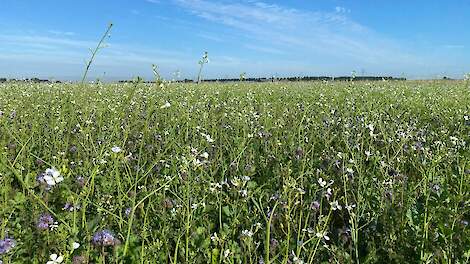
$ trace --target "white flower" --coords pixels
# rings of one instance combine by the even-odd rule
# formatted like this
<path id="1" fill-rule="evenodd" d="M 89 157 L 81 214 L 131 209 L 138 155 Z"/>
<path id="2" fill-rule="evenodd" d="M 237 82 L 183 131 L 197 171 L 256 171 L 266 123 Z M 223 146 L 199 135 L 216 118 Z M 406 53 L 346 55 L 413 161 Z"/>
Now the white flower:
<path id="1" fill-rule="evenodd" d="M 304 264 L 305 262 L 303 260 L 296 256 L 294 252 L 292 251 L 293 258 L 292 260 L 294 264 Z"/>
<path id="2" fill-rule="evenodd" d="M 351 205 L 346 205 L 345 207 L 349 212 L 353 210 L 356 206 L 357 205 L 353 204 Z"/>
<path id="3" fill-rule="evenodd" d="M 54 223 L 49 225 L 50 230 L 53 231 L 58 228 L 59 224 L 58 226 L 58 222 L 54 222 Z"/>
<path id="4" fill-rule="evenodd" d="M 208 159 L 209 158 L 209 154 L 206 152 L 205 152 L 200 155 L 200 156 L 204 158 L 204 159 Z"/>
<path id="5" fill-rule="evenodd" d="M 248 230 L 243 230 L 242 232 L 242 236 L 248 237 L 252 237 L 253 236 L 253 232 Z"/>
<path id="6" fill-rule="evenodd" d="M 229 249 L 226 249 L 224 252 L 224 258 L 225 258 L 229 257 L 231 253 Z"/>
<path id="7" fill-rule="evenodd" d="M 316 235 L 316 237 L 321 238 L 322 238 L 328 241 L 329 240 L 330 240 L 329 236 L 327 236 L 327 232 L 326 231 L 322 233 L 321 232 L 317 232 Z"/>
<path id="8" fill-rule="evenodd" d="M 348 174 L 353 174 L 354 172 L 355 171 L 351 168 L 347 168 L 346 170 Z"/>
<path id="9" fill-rule="evenodd" d="M 318 181 L 319 184 L 322 188 L 326 186 L 327 184 L 327 182 L 321 178 L 319 178 Z"/>
<path id="10" fill-rule="evenodd" d="M 60 174 L 60 172 L 54 168 L 50 168 L 46 170 L 45 173 L 44 179 L 49 186 L 53 186 L 63 181 L 64 179 Z"/>
<path id="11" fill-rule="evenodd" d="M 470 117 L 466 115 L 465 114 L 464 119 L 465 121 L 469 121 L 470 119 Z"/>
<path id="12" fill-rule="evenodd" d="M 246 182 L 250 181 L 251 178 L 248 176 L 242 176 L 242 180 Z"/>
<path id="13" fill-rule="evenodd" d="M 168 108 L 172 105 L 168 102 L 167 102 L 159 108 L 161 108 L 162 109 L 164 108 Z"/>
<path id="14" fill-rule="evenodd" d="M 64 259 L 63 256 L 59 256 L 56 254 L 51 254 L 50 257 L 51 260 L 46 263 L 49 264 L 58 264 L 62 263 Z"/>
<path id="15" fill-rule="evenodd" d="M 340 206 L 339 203 L 336 201 L 334 201 L 330 203 L 331 206 L 333 211 L 337 210 L 341 210 L 342 208 L 341 204 Z"/>
<path id="16" fill-rule="evenodd" d="M 205 137 L 208 143 L 213 143 L 214 141 L 211 137 L 211 136 L 207 134 L 201 133 L 202 136 Z"/>
<path id="17" fill-rule="evenodd" d="M 80 246 L 80 244 L 76 242 L 73 242 L 72 245 L 73 249 L 78 249 Z"/>
<path id="18" fill-rule="evenodd" d="M 112 152 L 117 153 L 121 152 L 122 150 L 120 147 L 116 146 L 115 146 L 111 148 Z"/>
<path id="19" fill-rule="evenodd" d="M 326 192 L 325 196 L 327 199 L 331 199 L 330 198 L 332 195 L 332 189 L 330 188 L 328 188 Z"/>

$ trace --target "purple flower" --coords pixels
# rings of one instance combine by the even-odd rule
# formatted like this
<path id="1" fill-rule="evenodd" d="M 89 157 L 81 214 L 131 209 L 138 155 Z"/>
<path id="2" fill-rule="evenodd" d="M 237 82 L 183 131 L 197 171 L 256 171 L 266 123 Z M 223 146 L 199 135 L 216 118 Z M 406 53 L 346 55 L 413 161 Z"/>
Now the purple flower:
<path id="1" fill-rule="evenodd" d="M 8 237 L 0 241 L 0 255 L 8 253 L 10 250 L 16 246 L 16 241 L 13 239 Z"/>
<path id="2" fill-rule="evenodd" d="M 82 176 L 77 176 L 75 179 L 76 182 L 79 187 L 84 187 L 86 183 L 86 179 Z"/>
<path id="3" fill-rule="evenodd" d="M 311 209 L 316 210 L 316 211 L 320 209 L 320 203 L 318 201 L 314 201 L 311 205 Z"/>
<path id="4" fill-rule="evenodd" d="M 112 246 L 119 245 L 120 243 L 120 241 L 114 237 L 114 235 L 111 231 L 104 229 L 106 230 L 102 230 L 95 233 L 92 239 L 92 243 L 96 246 Z"/>
<path id="5" fill-rule="evenodd" d="M 40 230 L 47 230 L 54 224 L 54 220 L 52 216 L 49 214 L 45 213 L 40 216 L 37 223 L 37 228 Z"/>
<path id="6" fill-rule="evenodd" d="M 71 212 L 76 211 L 80 209 L 80 205 L 74 205 L 68 202 L 67 202 L 62 209 L 66 211 L 67 211 Z"/>
<path id="7" fill-rule="evenodd" d="M 44 173 L 40 173 L 36 178 L 36 181 L 41 185 L 47 185 L 47 184 L 44 178 L 45 174 Z"/>
<path id="8" fill-rule="evenodd" d="M 128 218 L 131 213 L 132 209 L 130 208 L 126 208 L 125 210 L 125 214 Z"/>
<path id="9" fill-rule="evenodd" d="M 78 255 L 80 256 L 74 256 L 72 262 L 74 264 L 82 264 L 86 263 L 86 258 L 84 256 Z"/>

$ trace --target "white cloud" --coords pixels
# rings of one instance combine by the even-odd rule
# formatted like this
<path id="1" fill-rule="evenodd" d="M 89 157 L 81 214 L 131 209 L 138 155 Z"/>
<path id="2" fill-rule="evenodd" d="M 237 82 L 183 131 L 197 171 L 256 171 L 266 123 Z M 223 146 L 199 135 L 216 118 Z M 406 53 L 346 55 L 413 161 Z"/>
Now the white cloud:
<path id="1" fill-rule="evenodd" d="M 339 13 L 350 13 L 351 11 L 351 10 L 344 7 L 338 6 L 336 6 L 335 9 L 336 12 Z"/>

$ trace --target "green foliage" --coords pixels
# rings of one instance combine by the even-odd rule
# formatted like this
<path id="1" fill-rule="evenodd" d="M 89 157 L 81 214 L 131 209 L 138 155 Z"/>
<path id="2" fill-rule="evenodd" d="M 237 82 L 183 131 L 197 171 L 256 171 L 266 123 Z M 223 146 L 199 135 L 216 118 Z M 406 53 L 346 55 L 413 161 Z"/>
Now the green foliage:
<path id="1" fill-rule="evenodd" d="M 205 84 L 201 85 L 170 83 L 159 89 L 136 79 L 135 83 L 89 85 L 0 83 L 0 240 L 11 237 L 17 243 L 0 257 L 3 263 L 45 263 L 55 254 L 75 263 L 434 263 L 467 263 L 470 257 L 469 207 L 470 165 L 470 95 L 464 81 L 263 83 Z M 52 186 L 43 181 L 47 168 L 55 168 L 63 179 Z M 47 214 L 54 218 L 47 228 L 39 230 L 39 218 Z M 97 235 L 104 230 L 110 236 L 105 240 Z"/>

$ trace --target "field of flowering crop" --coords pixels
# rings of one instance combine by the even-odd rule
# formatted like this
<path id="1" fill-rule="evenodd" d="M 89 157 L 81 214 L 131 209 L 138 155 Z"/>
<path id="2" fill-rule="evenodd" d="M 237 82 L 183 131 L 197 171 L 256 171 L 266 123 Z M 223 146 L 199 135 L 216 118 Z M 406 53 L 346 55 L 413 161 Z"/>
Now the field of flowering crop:
<path id="1" fill-rule="evenodd" d="M 83 85 L 7 83 L 0 86 L 0 263 L 257 263 L 469 263 L 470 255 L 470 89 L 467 81 L 383 81 L 375 82 L 248 83 L 214 84 L 168 84 L 163 87 L 140 83 Z"/>

